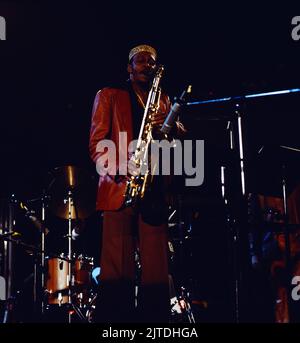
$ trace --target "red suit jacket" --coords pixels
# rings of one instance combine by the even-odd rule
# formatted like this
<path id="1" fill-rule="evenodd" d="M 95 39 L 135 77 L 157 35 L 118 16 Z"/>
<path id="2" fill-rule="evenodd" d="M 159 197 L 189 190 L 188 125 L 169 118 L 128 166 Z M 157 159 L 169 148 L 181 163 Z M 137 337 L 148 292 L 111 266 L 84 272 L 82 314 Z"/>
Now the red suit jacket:
<path id="1" fill-rule="evenodd" d="M 116 171 L 119 167 L 119 162 L 118 158 L 119 154 L 126 155 L 129 143 L 133 140 L 133 135 L 132 110 L 130 96 L 129 92 L 125 89 L 120 88 L 111 88 L 107 87 L 99 91 L 96 95 L 93 106 L 89 145 L 90 155 L 96 164 L 98 158 L 105 152 L 100 153 L 96 151 L 97 143 L 104 139 L 110 139 L 116 144 Z M 102 176 L 100 175 L 99 180 L 96 207 L 97 210 L 116 210 L 122 207 L 124 200 L 124 196 L 126 184 L 125 178 L 120 182 L 115 182 L 115 175 L 109 174 Z M 168 95 L 162 94 L 160 101 L 160 110 L 167 115 L 170 109 L 170 101 Z M 120 146 L 119 141 L 119 132 L 127 132 L 127 146 Z"/>

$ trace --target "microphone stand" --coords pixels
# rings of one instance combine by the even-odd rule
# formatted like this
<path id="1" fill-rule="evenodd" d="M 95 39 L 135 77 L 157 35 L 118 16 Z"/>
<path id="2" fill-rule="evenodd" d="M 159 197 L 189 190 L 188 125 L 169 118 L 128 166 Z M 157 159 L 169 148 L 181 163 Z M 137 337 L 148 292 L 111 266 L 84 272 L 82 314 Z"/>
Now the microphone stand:
<path id="1" fill-rule="evenodd" d="M 241 271 L 240 264 L 243 256 L 242 254 L 241 235 L 246 233 L 239 229 L 247 226 L 246 216 L 247 210 L 246 191 L 245 169 L 244 146 L 242 124 L 242 116 L 239 102 L 254 98 L 296 93 L 300 93 L 300 88 L 293 88 L 290 89 L 237 96 L 190 102 L 186 103 L 187 107 L 207 104 L 226 103 L 230 102 L 235 104 L 234 116 L 236 129 L 234 131 L 233 127 L 234 121 L 231 119 L 229 123 L 230 137 L 230 150 L 234 152 L 236 150 L 234 138 L 234 132 L 237 132 L 238 152 L 240 183 L 239 187 L 240 189 L 234 202 L 231 206 L 235 210 L 235 217 L 228 216 L 227 223 L 232 233 L 232 237 L 234 266 L 235 290 L 234 289 L 235 297 L 234 305 L 235 309 L 235 321 L 239 323 L 241 316 Z M 287 266 L 290 262 L 289 252 L 289 242 L 287 230 L 285 230 L 286 252 L 286 256 Z M 283 179 L 283 190 L 285 193 L 285 179 Z M 285 200 L 285 208 L 286 206 L 286 198 Z M 240 210 L 236 213 L 236 209 Z M 226 205 L 230 206 L 228 202 Z"/>
<path id="2" fill-rule="evenodd" d="M 230 161 L 229 165 L 221 165 L 220 172 L 221 195 L 223 199 L 225 211 L 225 224 L 227 228 L 229 236 L 229 248 L 230 250 L 228 262 L 232 271 L 233 293 L 233 317 L 235 322 L 238 323 L 241 321 L 242 311 L 242 267 L 241 263 L 242 253 L 242 245 L 243 233 L 240 229 L 244 227 L 244 208 L 246 205 L 245 199 L 246 189 L 244 157 L 243 131 L 242 128 L 242 115 L 240 109 L 240 104 L 236 103 L 234 106 L 234 116 L 228 119 L 227 129 L 229 132 L 229 141 Z M 236 184 L 237 172 L 239 173 L 239 181 L 238 185 Z"/>

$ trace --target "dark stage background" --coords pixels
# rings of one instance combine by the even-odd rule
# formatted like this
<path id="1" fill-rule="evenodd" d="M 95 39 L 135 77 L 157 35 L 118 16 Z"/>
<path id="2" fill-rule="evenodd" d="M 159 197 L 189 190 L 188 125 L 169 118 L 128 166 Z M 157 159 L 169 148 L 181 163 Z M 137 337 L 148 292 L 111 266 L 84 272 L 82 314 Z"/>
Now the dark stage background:
<path id="1" fill-rule="evenodd" d="M 294 41 L 291 36 L 293 17 L 299 15 L 299 11 L 284 4 L 266 6 L 251 3 L 240 6 L 183 2 L 179 5 L 155 3 L 135 4 L 131 2 L 116 3 L 90 2 L 30 2 L 0 1 L 0 15 L 5 17 L 7 25 L 7 40 L 0 42 L 0 112 L 1 119 L 0 150 L 1 165 L 0 195 L 3 199 L 14 193 L 18 199 L 26 200 L 39 197 L 49 182 L 49 171 L 58 166 L 75 165 L 84 168 L 96 177 L 93 164 L 90 160 L 88 152 L 88 139 L 92 105 L 96 92 L 103 87 L 127 78 L 127 58 L 129 50 L 136 45 L 146 43 L 158 49 L 160 61 L 166 68 L 163 84 L 173 100 L 189 84 L 193 84 L 192 101 L 300 87 L 299 69 L 300 53 L 300 41 Z M 184 194 L 184 218 L 186 226 L 192 223 L 195 239 L 188 243 L 188 258 L 184 259 L 185 278 L 192 278 L 198 298 L 212 298 L 213 304 L 219 304 L 227 297 L 218 288 L 220 274 L 226 274 L 220 265 L 227 248 L 223 217 L 223 212 L 218 207 L 218 199 L 210 205 L 211 199 L 219 198 L 219 166 L 222 161 L 227 160 L 228 132 L 222 116 L 233 113 L 232 105 L 221 105 L 194 107 L 183 113 L 181 119 L 187 128 L 189 138 L 205 140 L 205 180 L 203 185 L 192 190 L 177 188 L 178 192 Z M 257 185 L 265 190 L 265 180 L 271 180 L 268 175 L 273 175 L 274 170 L 261 172 L 256 165 L 257 152 L 261 146 L 285 145 L 300 149 L 299 120 L 300 94 L 291 94 L 246 101 L 242 107 L 244 123 L 246 155 L 249 167 L 256 172 L 255 176 L 268 176 Z M 94 213 L 90 219 L 90 227 L 87 231 L 84 251 L 98 259 L 100 240 L 99 218 Z M 215 312 L 202 320 L 223 320 L 230 317 L 227 312 L 214 305 Z M 54 219 L 53 232 L 67 224 Z M 201 210 L 204 215 L 203 223 L 197 216 Z M 267 188 L 269 192 L 276 192 L 271 183 Z M 57 242 L 52 245 L 60 245 L 61 238 L 58 234 Z M 294 170 L 293 181 L 299 175 Z"/>
<path id="2" fill-rule="evenodd" d="M 188 2 L 183 6 L 168 5 L 154 6 L 153 10 L 132 5 L 119 4 L 115 6 L 96 2 L 72 4 L 68 3 L 53 4 L 48 2 L 28 2 L 0 1 L 1 14 L 7 20 L 7 41 L 1 41 L 1 136 L 0 141 L 2 164 L 1 192 L 5 193 L 21 189 L 30 196 L 41 174 L 53 167 L 69 163 L 91 167 L 87 147 L 92 104 L 96 92 L 102 87 L 127 78 L 126 66 L 129 49 L 139 43 L 150 43 L 158 49 L 160 60 L 166 67 L 164 86 L 172 98 L 180 93 L 187 84 L 193 84 L 193 100 L 198 100 L 299 87 L 299 68 L 300 46 L 299 41 L 293 41 L 291 35 L 291 19 L 298 14 L 290 8 L 288 14 L 283 5 L 266 7 L 247 5 L 239 7 L 223 7 L 213 3 L 200 9 Z M 298 95 L 287 95 L 250 101 L 246 113 L 251 122 L 250 129 L 251 148 L 255 149 L 263 143 L 281 143 L 287 145 L 299 145 L 297 131 Z M 202 109 L 195 108 L 188 116 L 182 118 L 183 122 L 192 127 L 196 137 L 202 139 L 201 128 L 206 124 L 201 121 Z"/>

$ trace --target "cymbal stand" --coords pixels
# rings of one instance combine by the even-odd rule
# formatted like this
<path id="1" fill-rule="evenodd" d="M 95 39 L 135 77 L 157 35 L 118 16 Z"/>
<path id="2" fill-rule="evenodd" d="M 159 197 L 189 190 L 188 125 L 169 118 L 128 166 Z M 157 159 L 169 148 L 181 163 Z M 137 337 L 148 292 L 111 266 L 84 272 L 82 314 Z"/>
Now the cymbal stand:
<path id="1" fill-rule="evenodd" d="M 40 243 L 40 289 L 41 291 L 37 293 L 39 294 L 45 294 L 45 237 L 46 233 L 45 230 L 46 210 L 46 203 L 47 197 L 44 193 L 44 196 L 42 197 L 41 214 L 41 219 L 40 236 L 41 234 Z M 40 300 L 40 304 L 41 314 L 44 315 L 44 309 L 45 311 L 44 302 L 44 296 L 42 296 Z"/>
<path id="2" fill-rule="evenodd" d="M 187 317 L 189 323 L 195 323 L 195 320 L 190 303 L 190 294 L 186 287 L 184 286 L 184 282 L 186 282 L 186 275 L 184 275 L 184 247 L 186 239 L 184 232 L 184 226 L 183 215 L 182 211 L 183 203 L 182 197 L 179 193 L 178 198 L 178 224 L 179 246 L 179 264 L 180 284 L 181 282 L 180 289 L 180 294 L 178 298 L 179 305 L 181 306 L 181 310 Z"/>
<path id="3" fill-rule="evenodd" d="M 18 202 L 21 209 L 25 211 L 25 215 L 34 225 L 38 230 L 40 234 L 39 239 L 39 243 L 38 248 L 33 250 L 34 259 L 33 282 L 33 298 L 34 314 L 38 317 L 44 315 L 45 307 L 45 296 L 46 292 L 45 275 L 46 270 L 45 267 L 45 237 L 48 230 L 45 225 L 47 201 L 48 197 L 44 193 L 42 197 L 38 200 L 41 201 L 41 219 L 38 218 L 35 210 L 30 209 L 28 205 L 21 201 Z"/>
<path id="4" fill-rule="evenodd" d="M 74 207 L 75 217 L 78 218 L 78 215 L 75 201 L 74 200 L 74 194 L 70 188 L 67 195 L 68 196 L 64 199 L 64 203 L 68 205 L 68 232 L 67 236 L 68 242 L 68 278 L 67 282 L 68 286 L 68 303 L 70 307 L 68 314 L 68 322 L 71 323 L 72 321 L 72 310 L 76 311 L 75 312 L 81 320 L 86 321 L 86 317 L 82 313 L 78 306 L 74 305 L 72 301 L 72 294 L 74 283 L 74 278 L 72 264 L 73 259 L 72 256 L 73 252 L 72 251 L 72 210 Z"/>
<path id="5" fill-rule="evenodd" d="M 67 282 L 68 286 L 68 302 L 71 306 L 72 304 L 72 293 L 73 285 L 72 264 L 72 209 L 74 205 L 73 200 L 73 195 L 71 190 L 69 190 L 66 199 L 64 199 L 64 203 L 68 205 L 68 232 L 67 236 L 68 242 L 68 273 L 67 278 L 68 278 Z M 69 311 L 68 314 L 68 322 L 71 323 L 72 319 L 71 315 L 71 311 Z"/>
<path id="6" fill-rule="evenodd" d="M 14 265 L 14 253 L 15 251 L 12 243 L 8 239 L 4 239 L 2 243 L 1 251 L 3 247 L 3 256 L 2 254 L 3 262 L 1 265 L 1 273 L 3 276 L 5 289 L 4 290 L 4 295 L 5 305 L 5 309 L 2 323 L 9 323 L 11 318 L 14 314 L 15 303 L 15 299 L 13 285 L 13 276 L 15 272 L 13 267 Z M 15 197 L 12 193 L 11 197 L 1 204 L 0 213 L 0 222 L 1 234 L 2 238 L 9 237 L 13 234 L 14 230 L 14 223 L 15 215 L 14 211 Z"/>

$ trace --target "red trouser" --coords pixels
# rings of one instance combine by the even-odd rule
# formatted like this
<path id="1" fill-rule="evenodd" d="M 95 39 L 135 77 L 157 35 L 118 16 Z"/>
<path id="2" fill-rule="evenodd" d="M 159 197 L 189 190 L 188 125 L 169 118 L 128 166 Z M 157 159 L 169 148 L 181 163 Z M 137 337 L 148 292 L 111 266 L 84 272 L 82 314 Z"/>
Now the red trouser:
<path id="1" fill-rule="evenodd" d="M 132 208 L 126 208 L 118 211 L 105 211 L 103 215 L 103 231 L 102 242 L 100 285 L 99 300 L 97 312 L 98 321 L 105 322 L 122 322 L 135 321 L 158 322 L 168 322 L 170 301 L 168 287 L 168 242 L 167 225 L 152 226 L 143 221 L 140 214 L 135 213 Z M 137 274 L 136 271 L 135 255 L 136 243 L 136 233 L 138 233 L 138 244 L 140 256 L 141 270 L 141 277 L 138 290 L 138 310 L 135 312 L 135 283 Z"/>

